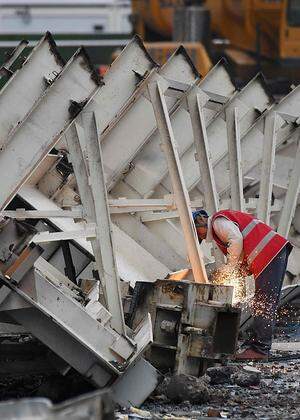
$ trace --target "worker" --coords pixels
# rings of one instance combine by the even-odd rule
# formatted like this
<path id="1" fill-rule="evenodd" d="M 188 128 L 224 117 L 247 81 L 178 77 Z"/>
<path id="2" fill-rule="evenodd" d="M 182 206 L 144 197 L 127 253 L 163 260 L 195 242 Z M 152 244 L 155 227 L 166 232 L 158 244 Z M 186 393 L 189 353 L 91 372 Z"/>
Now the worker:
<path id="1" fill-rule="evenodd" d="M 238 360 L 260 360 L 267 359 L 271 348 L 276 312 L 289 255 L 293 246 L 283 237 L 266 224 L 260 221 L 250 214 L 238 211 L 228 210 L 218 211 L 210 217 L 204 209 L 193 212 L 193 218 L 200 244 L 204 239 L 208 242 L 214 241 L 227 258 L 226 264 L 220 269 L 220 273 L 225 272 L 233 275 L 237 272 L 241 273 L 243 276 L 253 274 L 255 281 L 255 292 L 251 306 L 253 318 L 252 336 L 243 344 L 241 350 L 234 356 Z"/>

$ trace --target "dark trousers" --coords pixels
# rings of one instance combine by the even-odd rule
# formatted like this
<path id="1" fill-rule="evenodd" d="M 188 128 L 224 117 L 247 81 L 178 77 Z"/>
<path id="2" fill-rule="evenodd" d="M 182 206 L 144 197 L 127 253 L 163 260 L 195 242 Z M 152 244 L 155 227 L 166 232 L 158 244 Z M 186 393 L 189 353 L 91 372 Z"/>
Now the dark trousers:
<path id="1" fill-rule="evenodd" d="M 272 338 L 276 319 L 276 312 L 279 302 L 282 285 L 286 270 L 289 255 L 292 249 L 292 245 L 288 243 L 265 269 L 256 279 L 255 284 L 255 293 L 252 305 L 251 306 L 254 320 L 252 328 L 252 337 L 245 343 L 255 350 L 263 354 L 268 354 L 271 348 L 272 342 Z"/>

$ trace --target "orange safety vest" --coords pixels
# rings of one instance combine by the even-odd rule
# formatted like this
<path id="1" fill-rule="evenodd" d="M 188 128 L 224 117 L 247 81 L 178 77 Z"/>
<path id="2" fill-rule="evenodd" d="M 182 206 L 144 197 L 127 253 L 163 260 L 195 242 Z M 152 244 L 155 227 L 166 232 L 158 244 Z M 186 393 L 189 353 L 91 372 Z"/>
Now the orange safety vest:
<path id="1" fill-rule="evenodd" d="M 260 221 L 250 214 L 238 211 L 228 210 L 222 210 L 212 215 L 212 234 L 215 241 L 225 256 L 227 253 L 227 245 L 222 242 L 217 236 L 213 228 L 213 223 L 216 218 L 223 217 L 235 223 L 239 228 L 242 234 L 243 238 L 244 263 L 246 264 L 256 279 L 261 273 L 276 256 L 288 242 L 287 240 L 276 232 L 271 227 Z"/>

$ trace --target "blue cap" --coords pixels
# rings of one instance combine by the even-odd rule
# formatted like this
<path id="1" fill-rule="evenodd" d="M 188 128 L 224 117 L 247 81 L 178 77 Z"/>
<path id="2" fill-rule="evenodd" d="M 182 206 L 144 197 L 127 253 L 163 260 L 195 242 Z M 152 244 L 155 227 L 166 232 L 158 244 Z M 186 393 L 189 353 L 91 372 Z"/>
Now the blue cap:
<path id="1" fill-rule="evenodd" d="M 209 217 L 208 213 L 204 210 L 203 209 L 201 210 L 197 210 L 193 212 L 192 213 L 193 218 L 194 222 L 197 216 L 202 216 L 207 218 Z"/>

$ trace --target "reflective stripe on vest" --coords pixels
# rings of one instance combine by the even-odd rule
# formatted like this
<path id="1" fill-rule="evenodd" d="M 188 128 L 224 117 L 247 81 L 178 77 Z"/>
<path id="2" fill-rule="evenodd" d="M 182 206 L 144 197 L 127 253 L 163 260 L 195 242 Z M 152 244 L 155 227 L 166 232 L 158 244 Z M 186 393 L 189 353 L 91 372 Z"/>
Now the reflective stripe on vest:
<path id="1" fill-rule="evenodd" d="M 247 261 L 250 266 L 256 257 L 263 249 L 272 239 L 276 234 L 276 232 L 274 231 L 269 231 L 267 235 L 263 237 L 263 238 L 256 246 L 252 251 L 247 258 Z"/>
<path id="2" fill-rule="evenodd" d="M 241 233 L 243 237 L 247 236 L 254 228 L 257 224 L 262 223 L 257 219 L 253 219 L 242 231 Z"/>

